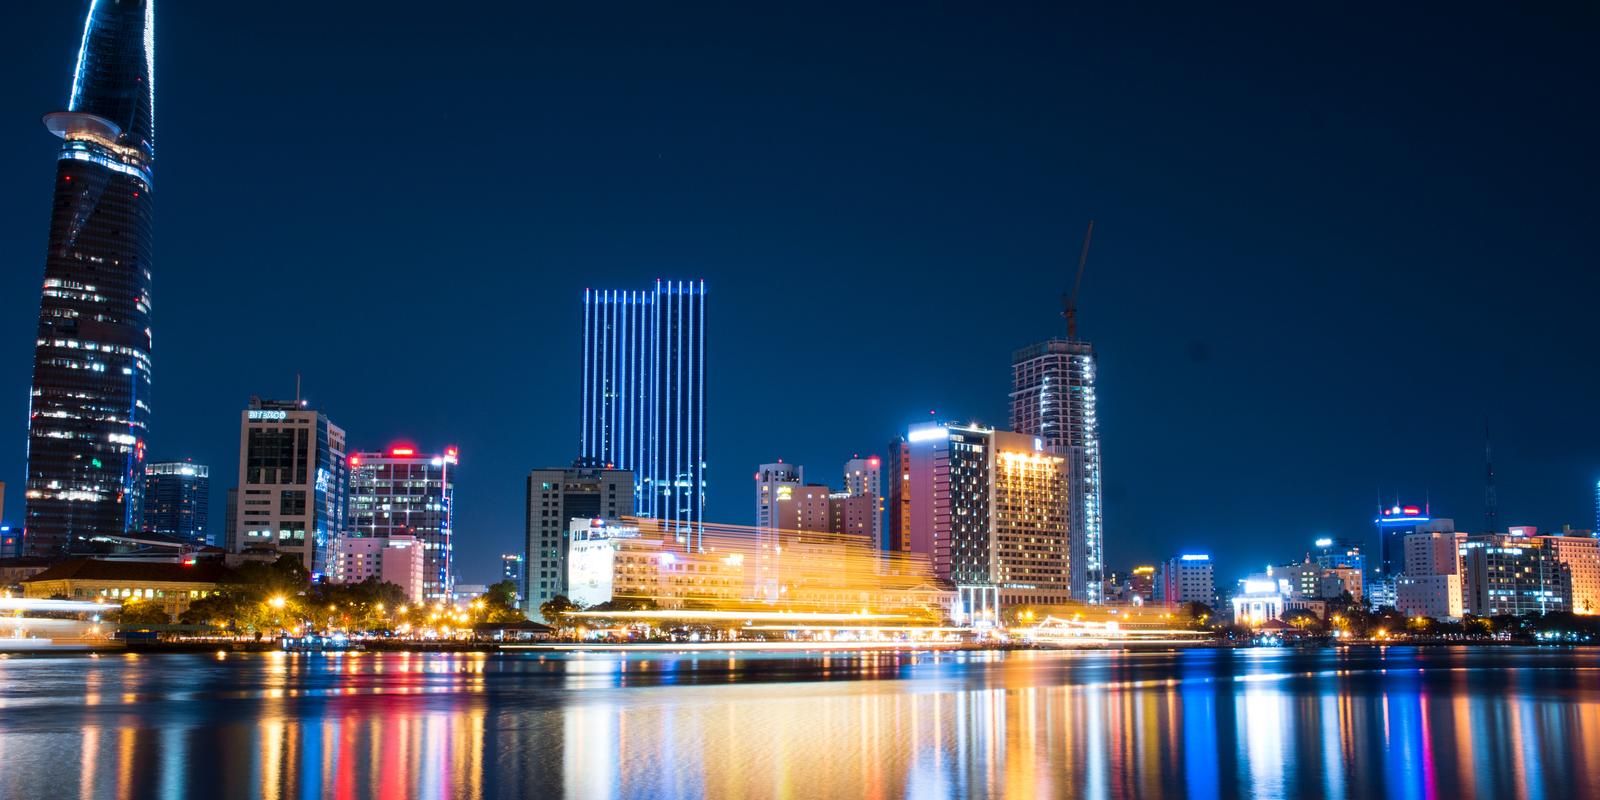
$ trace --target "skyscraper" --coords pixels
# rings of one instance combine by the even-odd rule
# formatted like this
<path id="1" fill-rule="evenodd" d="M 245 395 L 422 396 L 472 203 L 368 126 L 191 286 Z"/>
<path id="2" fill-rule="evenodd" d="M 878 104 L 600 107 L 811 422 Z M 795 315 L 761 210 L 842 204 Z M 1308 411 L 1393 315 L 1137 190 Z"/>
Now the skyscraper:
<path id="1" fill-rule="evenodd" d="M 1075 597 L 1090 603 L 1101 603 L 1104 558 L 1101 507 L 1102 488 L 1100 443 L 1096 407 L 1096 359 L 1092 344 L 1069 336 L 1067 340 L 1052 339 L 1014 352 L 1011 400 L 1011 428 L 1016 432 L 1041 438 L 1048 449 L 1066 457 L 1071 480 L 1069 521 L 1073 570 L 1072 584 Z"/>
<path id="2" fill-rule="evenodd" d="M 78 541 L 99 534 L 122 534 L 142 526 L 143 458 L 150 416 L 151 167 L 154 155 L 153 0 L 90 3 L 67 109 L 45 115 L 46 128 L 63 140 L 57 166 L 36 343 L 30 405 L 24 541 L 30 555 L 61 557 Z"/>
<path id="3" fill-rule="evenodd" d="M 704 450 L 705 436 L 704 281 L 657 281 L 653 291 L 586 290 L 581 455 L 586 462 L 632 471 L 635 484 L 635 515 L 660 519 L 684 548 L 698 548 L 703 523 L 706 463 Z"/>
<path id="4" fill-rule="evenodd" d="M 570 468 L 535 469 L 528 475 L 527 490 L 524 589 L 525 607 L 531 616 L 538 613 L 540 605 L 558 595 L 568 595 L 568 559 L 570 551 L 570 521 L 574 519 L 616 521 L 629 514 L 633 507 L 636 482 L 630 471 L 588 466 L 581 461 Z"/>
<path id="5" fill-rule="evenodd" d="M 298 556 L 315 578 L 326 574 L 326 562 L 334 537 L 345 531 L 349 485 L 344 432 L 319 411 L 307 408 L 303 402 L 266 400 L 254 396 L 241 416 L 240 458 L 235 519 L 236 530 L 229 534 L 230 549 L 239 552 L 290 554 Z"/>
<path id="6" fill-rule="evenodd" d="M 385 451 L 351 453 L 349 457 L 350 495 L 348 529 L 354 536 L 365 538 L 413 537 L 422 548 L 424 565 L 422 592 L 424 600 L 449 602 L 453 589 L 453 543 L 454 496 L 453 473 L 458 462 L 458 449 L 448 446 L 442 453 L 424 454 L 411 445 L 396 445 Z"/>
<path id="7" fill-rule="evenodd" d="M 184 461 L 146 464 L 145 470 L 143 530 L 175 537 L 197 544 L 205 544 L 209 523 L 209 470 L 207 466 Z"/>

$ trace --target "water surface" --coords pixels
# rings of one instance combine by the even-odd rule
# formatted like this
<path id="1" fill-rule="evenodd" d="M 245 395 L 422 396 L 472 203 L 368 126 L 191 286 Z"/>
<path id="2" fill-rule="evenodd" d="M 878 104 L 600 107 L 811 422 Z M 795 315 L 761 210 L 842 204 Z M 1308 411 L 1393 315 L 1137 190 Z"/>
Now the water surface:
<path id="1" fill-rule="evenodd" d="M 1600 797 L 1600 653 L 1592 650 L 1391 648 L 1359 650 L 1198 650 L 1158 652 L 771 655 L 733 654 L 384 654 L 131 655 L 0 659 L 0 797 L 376 797 L 775 798 L 866 797 L 1278 797 L 1511 798 Z"/>

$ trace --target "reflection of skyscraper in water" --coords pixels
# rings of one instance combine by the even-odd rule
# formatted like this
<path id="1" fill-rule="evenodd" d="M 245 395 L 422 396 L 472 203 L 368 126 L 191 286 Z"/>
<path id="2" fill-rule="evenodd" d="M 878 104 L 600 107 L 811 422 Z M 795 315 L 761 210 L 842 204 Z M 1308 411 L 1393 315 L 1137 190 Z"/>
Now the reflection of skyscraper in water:
<path id="1" fill-rule="evenodd" d="M 581 457 L 588 463 L 633 471 L 635 478 L 635 513 L 662 520 L 686 548 L 697 547 L 704 513 L 705 471 L 704 281 L 657 281 L 653 291 L 587 290 L 585 294 Z"/>

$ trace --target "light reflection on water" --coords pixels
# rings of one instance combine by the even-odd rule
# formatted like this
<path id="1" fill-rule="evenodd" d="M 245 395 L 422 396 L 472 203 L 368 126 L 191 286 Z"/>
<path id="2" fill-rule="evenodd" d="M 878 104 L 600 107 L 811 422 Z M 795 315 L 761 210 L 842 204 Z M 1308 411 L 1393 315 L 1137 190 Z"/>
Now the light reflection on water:
<path id="1" fill-rule="evenodd" d="M 580 797 L 1261 797 L 1528 798 L 1600 796 L 1600 654 L 1590 650 L 1378 650 L 796 655 L 577 655 L 311 654 L 0 659 L 0 797 Z"/>

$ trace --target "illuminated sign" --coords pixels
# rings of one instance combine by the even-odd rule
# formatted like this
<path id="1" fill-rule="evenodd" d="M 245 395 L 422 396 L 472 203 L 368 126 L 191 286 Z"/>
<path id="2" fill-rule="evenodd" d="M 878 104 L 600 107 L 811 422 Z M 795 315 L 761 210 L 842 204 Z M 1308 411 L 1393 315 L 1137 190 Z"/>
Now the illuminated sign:
<path id="1" fill-rule="evenodd" d="M 1315 541 L 1315 546 L 1322 548 L 1327 548 L 1332 546 L 1333 542 L 1331 538 L 1320 538 Z"/>
<path id="2" fill-rule="evenodd" d="M 415 456 L 415 449 L 410 447 L 395 447 L 390 450 L 392 456 L 399 457 Z"/>
<path id="3" fill-rule="evenodd" d="M 949 436 L 949 430 L 940 426 L 915 429 L 910 431 L 907 438 L 908 442 L 915 443 L 930 441 L 948 440 Z"/>
<path id="4" fill-rule="evenodd" d="M 1185 554 L 1180 556 L 1180 560 L 1188 562 L 1201 561 L 1210 561 L 1210 556 L 1206 554 Z"/>
<path id="5" fill-rule="evenodd" d="M 247 419 L 255 421 L 282 421 L 287 419 L 287 412 L 282 410 L 274 410 L 252 409 L 247 412 Z"/>

